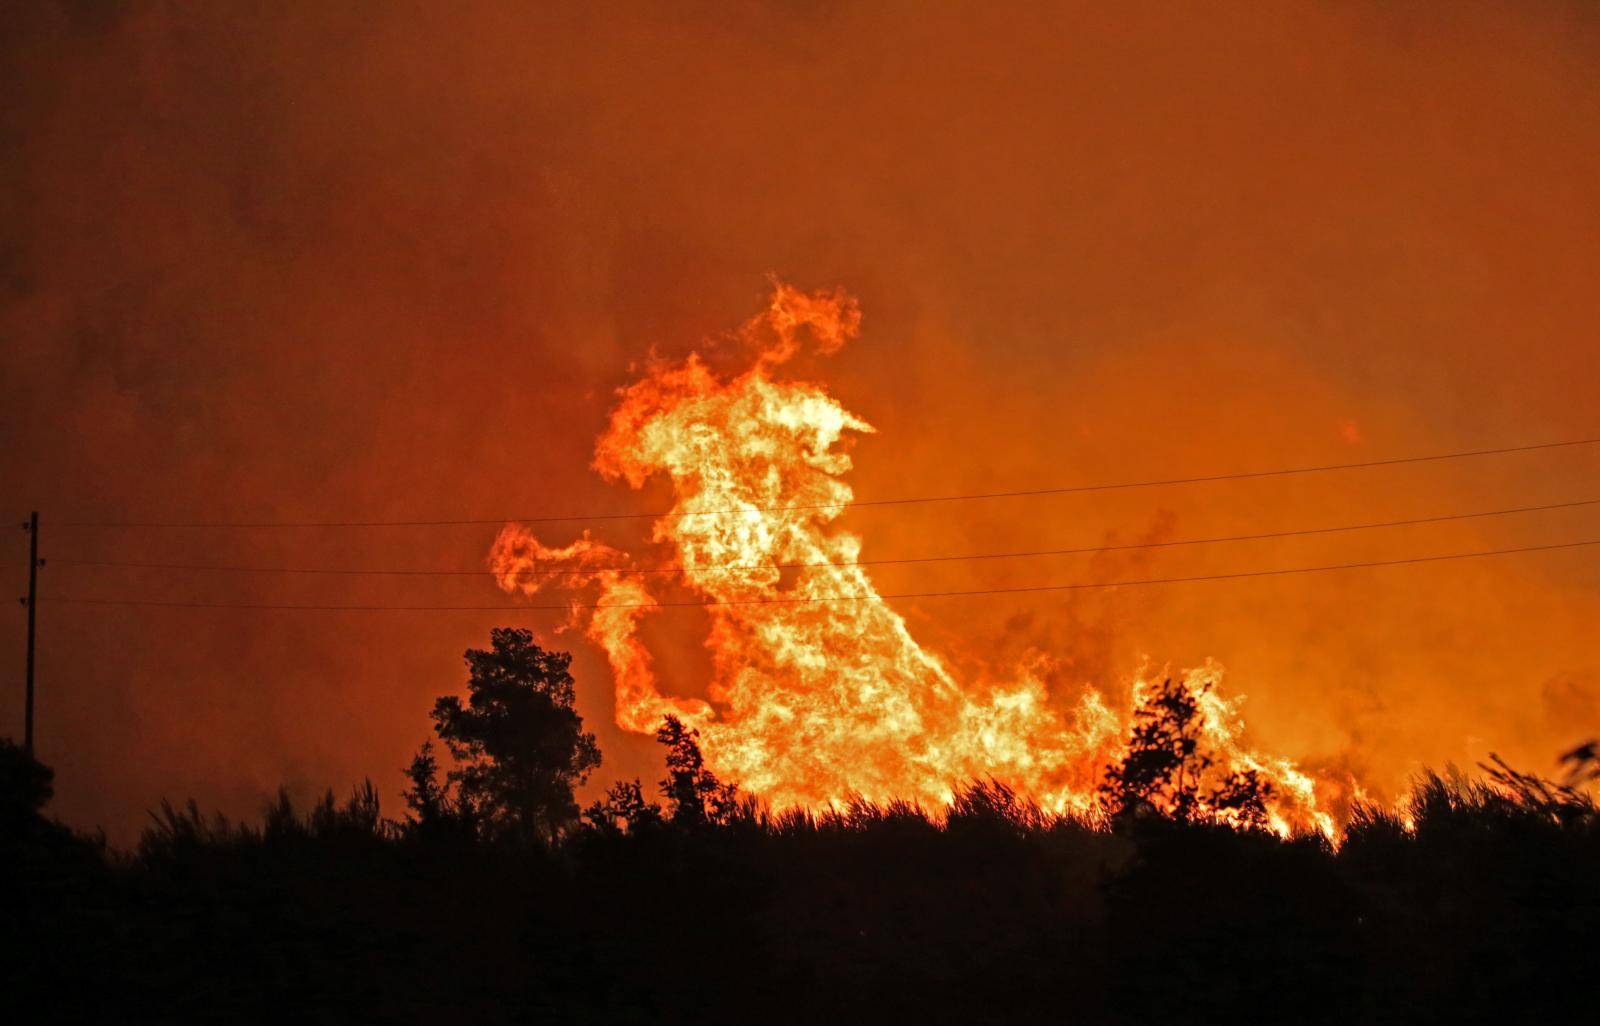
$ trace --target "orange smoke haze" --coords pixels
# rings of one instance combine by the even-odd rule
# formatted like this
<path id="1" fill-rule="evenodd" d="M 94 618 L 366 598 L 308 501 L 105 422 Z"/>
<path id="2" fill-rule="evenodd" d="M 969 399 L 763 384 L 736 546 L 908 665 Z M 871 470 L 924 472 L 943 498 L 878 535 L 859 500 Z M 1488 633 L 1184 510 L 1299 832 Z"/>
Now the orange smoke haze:
<path id="1" fill-rule="evenodd" d="M 750 661 L 755 636 L 781 622 L 851 630 L 906 669 L 895 692 L 906 713 L 979 733 L 1011 699 L 1045 724 L 993 732 L 1069 794 L 1089 690 L 1120 716 L 1135 676 L 1217 663 L 1252 752 L 1285 758 L 1316 781 L 1357 779 L 1387 797 L 1422 765 L 1503 756 L 1546 773 L 1559 749 L 1600 732 L 1600 561 L 1588 550 L 1252 580 L 795 610 L 505 611 L 390 613 L 50 606 L 49 595 L 272 604 L 513 605 L 483 561 L 502 523 L 571 512 L 647 513 L 717 497 L 722 484 L 688 479 L 651 427 L 729 413 L 759 381 L 819 462 L 758 490 L 839 501 L 1211 474 L 1588 437 L 1600 433 L 1600 295 L 1589 280 L 1600 256 L 1600 21 L 1587 5 L 1551 3 L 1225 5 L 676 5 L 662 9 L 393 4 L 377 8 L 15 4 L 5 13 L 0 204 L 0 496 L 15 523 L 36 507 L 44 518 L 38 724 L 41 754 L 58 769 L 58 814 L 126 840 L 162 795 L 248 813 L 281 781 L 304 793 L 373 776 L 392 806 L 434 696 L 462 687 L 461 651 L 511 623 L 574 653 L 580 707 L 606 754 L 595 780 L 659 775 L 658 746 L 625 726 L 633 698 L 695 712 L 742 744 L 733 705 L 795 667 Z M 604 520 L 564 558 L 652 566 L 756 549 L 887 558 L 1272 532 L 1600 497 L 1600 451 L 1563 450 L 1297 477 L 973 503 L 854 508 L 785 520 L 771 539 Z M 626 576 L 541 595 L 538 605 L 625 587 L 684 601 L 745 589 L 868 587 L 880 595 L 1215 573 L 1561 542 L 1600 535 L 1594 506 L 1344 534 L 1078 555 L 770 575 Z M 482 519 L 477 526 L 360 529 L 117 529 L 64 527 L 68 520 L 304 521 Z M 70 566 L 70 559 L 263 567 L 469 569 L 459 576 L 329 576 Z M 22 609 L 0 614 L 0 732 L 21 733 Z M 803 752 L 723 746 L 725 764 L 776 773 Z M 794 286 L 777 319 L 728 335 L 763 303 L 769 272 Z M 16 530 L 0 572 L 20 595 L 26 538 Z M 977 767 L 926 749 L 920 781 Z M 907 772 L 868 748 L 874 788 Z M 573 543 L 582 533 L 539 525 L 543 546 Z"/>

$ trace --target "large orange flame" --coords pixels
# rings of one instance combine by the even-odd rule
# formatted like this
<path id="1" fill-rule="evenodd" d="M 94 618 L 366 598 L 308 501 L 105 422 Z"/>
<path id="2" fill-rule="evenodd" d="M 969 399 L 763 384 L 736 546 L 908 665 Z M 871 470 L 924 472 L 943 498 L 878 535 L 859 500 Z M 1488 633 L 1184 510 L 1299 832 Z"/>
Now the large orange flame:
<path id="1" fill-rule="evenodd" d="M 489 558 L 502 588 L 531 595 L 552 580 L 551 569 L 597 587 L 597 597 L 574 602 L 573 618 L 606 653 L 615 679 L 617 723 L 628 731 L 652 732 L 669 713 L 699 729 L 708 766 L 777 807 L 909 798 L 938 807 L 964 782 L 992 776 L 1055 811 L 1090 811 L 1099 773 L 1124 745 L 1127 722 L 1091 689 L 1065 709 L 1027 667 L 1007 683 L 962 683 L 940 657 L 920 646 L 859 564 L 860 538 L 835 524 L 853 494 L 845 479 L 852 460 L 839 446 L 846 433 L 874 430 L 817 385 L 779 379 L 777 370 L 807 343 L 826 354 L 855 337 L 861 319 L 856 301 L 839 292 L 807 294 L 777 283 L 769 307 L 738 332 L 755 353 L 747 371 L 723 381 L 696 355 L 679 365 L 658 366 L 625 390 L 597 447 L 596 469 L 637 489 L 656 473 L 668 476 L 675 495 L 674 507 L 654 524 L 654 539 L 671 547 L 684 584 L 708 607 L 713 674 L 707 701 L 663 695 L 637 627 L 656 603 L 645 575 L 627 570 L 627 556 L 586 536 L 563 548 L 546 547 L 523 525 L 506 525 Z M 1184 676 L 1200 700 L 1207 744 L 1222 770 L 1255 770 L 1274 786 L 1271 820 L 1276 829 L 1333 826 L 1318 806 L 1312 780 L 1286 760 L 1264 757 L 1243 746 L 1236 708 L 1211 687 L 1221 671 L 1208 665 Z M 1136 707 L 1147 684 L 1134 680 L 1129 703 Z"/>

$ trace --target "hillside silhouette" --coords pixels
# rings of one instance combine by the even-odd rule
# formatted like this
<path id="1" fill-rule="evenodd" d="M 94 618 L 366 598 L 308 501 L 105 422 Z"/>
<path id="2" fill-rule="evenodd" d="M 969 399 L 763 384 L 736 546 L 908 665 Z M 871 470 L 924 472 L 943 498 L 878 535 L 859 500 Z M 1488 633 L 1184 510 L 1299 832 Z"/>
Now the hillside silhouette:
<path id="1" fill-rule="evenodd" d="M 429 742 L 409 765 L 405 813 L 386 817 L 372 784 L 298 808 L 283 791 L 250 823 L 163 802 L 134 850 L 120 852 L 49 819 L 52 773 L 8 741 L 0 749 L 0 904 L 6 911 L 6 995 L 30 1022 L 821 1023 L 1388 1023 L 1585 1021 L 1596 1005 L 1591 965 L 1600 928 L 1600 813 L 1583 789 L 1597 766 L 1593 744 L 1567 753 L 1568 779 L 1556 783 L 1495 762 L 1476 775 L 1424 772 L 1399 812 L 1359 803 L 1336 843 L 1319 833 L 1281 837 L 1264 828 L 1264 783 L 1238 775 L 1208 780 L 1184 691 L 1165 688 L 1137 720 L 1125 757 L 1105 770 L 1102 811 L 1092 816 L 1049 815 L 998 780 L 971 780 L 945 811 L 858 799 L 826 812 L 773 812 L 706 768 L 694 730 L 669 717 L 658 730 L 667 772 L 656 785 L 623 780 L 584 810 L 573 793 L 602 757 L 575 710 L 567 656 L 538 648 L 527 631 L 504 629 L 468 656 L 467 696 L 440 698 L 432 714 L 449 766 Z"/>

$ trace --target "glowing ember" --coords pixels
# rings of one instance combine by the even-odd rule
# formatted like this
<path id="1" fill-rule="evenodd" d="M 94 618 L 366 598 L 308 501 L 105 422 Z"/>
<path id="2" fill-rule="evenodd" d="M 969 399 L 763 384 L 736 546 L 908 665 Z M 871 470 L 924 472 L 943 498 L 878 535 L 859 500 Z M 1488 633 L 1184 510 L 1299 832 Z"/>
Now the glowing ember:
<path id="1" fill-rule="evenodd" d="M 838 446 L 846 432 L 874 430 L 814 384 L 779 380 L 775 372 L 808 341 L 818 352 L 833 352 L 857 334 L 861 315 L 854 300 L 838 292 L 809 295 L 779 283 L 766 310 L 738 333 L 756 354 L 747 372 L 723 381 L 698 358 L 655 369 L 625 390 L 597 447 L 596 468 L 637 488 L 655 473 L 667 475 L 676 503 L 654 526 L 654 539 L 672 547 L 684 584 L 708 606 L 713 674 L 708 701 L 663 695 L 636 629 L 655 601 L 644 575 L 619 572 L 628 557 L 585 536 L 564 548 L 545 547 L 522 525 L 505 526 L 490 558 L 502 588 L 532 595 L 560 568 L 597 587 L 597 609 L 575 606 L 573 618 L 607 654 L 615 678 L 617 722 L 626 730 L 649 733 L 670 713 L 699 729 L 709 767 L 776 806 L 840 804 L 854 794 L 877 800 L 912 798 L 938 807 L 965 781 L 993 776 L 1055 811 L 1092 809 L 1099 773 L 1125 744 L 1127 722 L 1091 689 L 1065 712 L 1027 668 L 1007 684 L 963 684 L 938 656 L 920 646 L 859 565 L 860 539 L 833 524 L 853 495 L 845 479 L 852 461 Z M 1220 771 L 1254 770 L 1274 787 L 1268 818 L 1275 829 L 1332 828 L 1332 820 L 1318 809 L 1312 780 L 1286 760 L 1257 755 L 1242 744 L 1237 710 L 1212 688 L 1221 671 L 1209 666 L 1186 673 L 1185 683 L 1199 691 L 1205 745 Z M 1134 681 L 1129 705 L 1137 706 L 1146 683 Z"/>

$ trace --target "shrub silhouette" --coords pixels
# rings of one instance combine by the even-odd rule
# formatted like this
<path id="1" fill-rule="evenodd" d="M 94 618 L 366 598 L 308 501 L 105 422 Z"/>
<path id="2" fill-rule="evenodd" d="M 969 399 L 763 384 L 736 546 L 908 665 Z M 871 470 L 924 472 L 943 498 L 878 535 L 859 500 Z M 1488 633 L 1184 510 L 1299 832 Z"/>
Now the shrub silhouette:
<path id="1" fill-rule="evenodd" d="M 609 789 L 604 799 L 592 803 L 584 812 L 584 820 L 593 829 L 606 833 L 636 832 L 657 826 L 663 822 L 663 811 L 659 804 L 645 800 L 641 783 L 636 779 L 629 781 L 618 781 Z"/>

